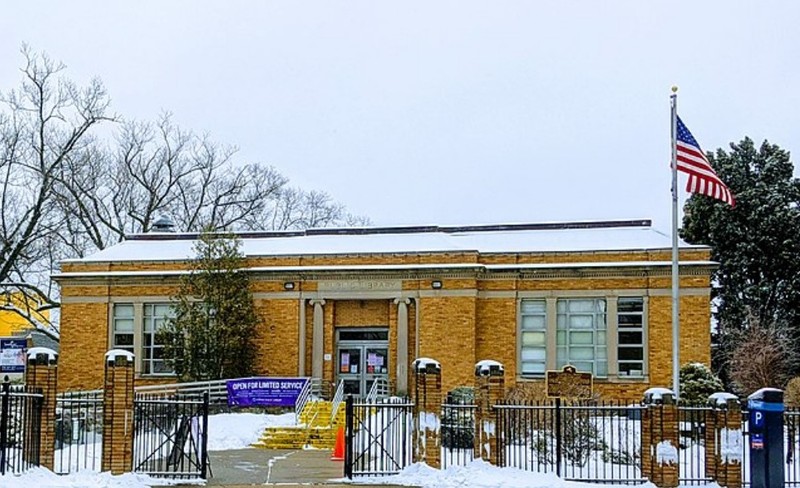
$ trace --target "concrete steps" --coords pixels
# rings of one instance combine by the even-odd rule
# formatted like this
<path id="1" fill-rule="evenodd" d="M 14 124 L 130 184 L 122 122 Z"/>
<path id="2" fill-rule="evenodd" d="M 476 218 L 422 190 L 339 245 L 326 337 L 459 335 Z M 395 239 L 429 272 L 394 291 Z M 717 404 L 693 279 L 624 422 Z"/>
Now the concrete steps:
<path id="1" fill-rule="evenodd" d="M 301 449 L 307 446 L 322 449 L 334 449 L 338 428 L 345 425 L 345 411 L 344 404 L 341 404 L 332 424 L 331 417 L 332 403 L 327 401 L 312 401 L 307 404 L 299 417 L 300 425 L 288 427 L 268 427 L 257 442 L 252 446 L 267 449 Z"/>

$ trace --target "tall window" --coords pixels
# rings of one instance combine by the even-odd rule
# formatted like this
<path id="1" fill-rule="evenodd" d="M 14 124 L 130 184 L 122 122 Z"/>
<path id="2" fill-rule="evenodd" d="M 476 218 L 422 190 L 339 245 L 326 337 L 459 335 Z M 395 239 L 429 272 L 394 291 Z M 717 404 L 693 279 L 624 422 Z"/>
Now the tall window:
<path id="1" fill-rule="evenodd" d="M 114 349 L 122 349 L 134 353 L 134 306 L 131 304 L 116 304 L 113 306 L 112 333 L 112 345 Z"/>
<path id="2" fill-rule="evenodd" d="M 642 297 L 630 298 L 622 298 L 618 298 L 618 349 L 618 375 L 623 376 L 642 376 L 644 372 L 644 337 L 643 326 L 644 306 Z"/>
<path id="3" fill-rule="evenodd" d="M 175 372 L 169 367 L 164 359 L 163 351 L 164 345 L 158 339 L 157 332 L 172 315 L 170 304 L 144 304 L 144 309 L 142 353 L 142 374 L 148 375 L 169 374 Z"/>
<path id="4" fill-rule="evenodd" d="M 521 347 L 520 351 L 521 369 L 522 374 L 531 375 L 543 375 L 546 370 L 546 335 L 547 321 L 545 300 L 522 300 L 521 305 Z"/>
<path id="5" fill-rule="evenodd" d="M 577 370 L 591 372 L 596 376 L 603 377 L 607 376 L 607 346 L 606 303 L 605 299 L 586 298 L 588 299 L 558 299 L 557 304 L 557 341 L 556 361 L 559 368 L 567 364 L 575 366 Z"/>

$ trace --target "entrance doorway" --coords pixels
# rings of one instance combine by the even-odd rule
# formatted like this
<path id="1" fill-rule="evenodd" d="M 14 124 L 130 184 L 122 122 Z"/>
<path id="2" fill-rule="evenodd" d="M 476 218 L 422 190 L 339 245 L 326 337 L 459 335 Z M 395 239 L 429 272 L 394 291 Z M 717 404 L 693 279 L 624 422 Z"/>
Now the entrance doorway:
<path id="1" fill-rule="evenodd" d="M 388 380 L 389 369 L 388 356 L 389 345 L 388 340 L 388 328 L 359 328 L 355 329 L 337 329 L 337 362 L 336 366 L 337 378 L 344 381 L 344 393 L 364 398 L 366 396 L 375 380 L 381 378 Z"/>

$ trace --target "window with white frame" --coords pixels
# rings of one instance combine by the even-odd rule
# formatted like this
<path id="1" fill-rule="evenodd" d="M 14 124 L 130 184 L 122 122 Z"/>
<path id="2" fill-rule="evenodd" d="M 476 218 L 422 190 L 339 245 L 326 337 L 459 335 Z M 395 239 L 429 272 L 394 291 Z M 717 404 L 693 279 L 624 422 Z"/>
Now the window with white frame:
<path id="1" fill-rule="evenodd" d="M 111 348 L 122 349 L 134 353 L 140 360 L 137 365 L 137 372 L 146 375 L 171 375 L 175 372 L 168 366 L 164 356 L 164 346 L 158 335 L 158 330 L 164 326 L 169 318 L 173 316 L 171 305 L 167 303 L 116 303 L 112 305 L 111 318 Z"/>
<path id="2" fill-rule="evenodd" d="M 617 304 L 617 341 L 618 375 L 635 377 L 644 375 L 644 300 L 640 297 L 619 297 Z"/>
<path id="3" fill-rule="evenodd" d="M 164 344 L 159 340 L 158 332 L 173 315 L 171 306 L 168 304 L 144 304 L 143 311 L 142 365 L 141 373 L 145 375 L 156 375 L 165 374 L 170 375 L 175 373 L 168 365 L 164 357 Z"/>
<path id="4" fill-rule="evenodd" d="M 543 375 L 546 370 L 546 335 L 547 323 L 546 304 L 545 300 L 522 300 L 520 307 L 520 338 L 521 344 L 520 351 L 521 371 L 522 375 Z"/>
<path id="5" fill-rule="evenodd" d="M 125 350 L 134 353 L 135 316 L 133 304 L 115 304 L 113 307 L 112 330 L 112 348 Z"/>
<path id="6" fill-rule="evenodd" d="M 608 376 L 607 342 L 606 303 L 605 298 L 579 298 L 577 299 L 558 299 L 557 306 L 556 364 L 559 369 L 566 364 L 571 364 L 579 371 L 592 372 L 595 376 L 604 377 Z"/>

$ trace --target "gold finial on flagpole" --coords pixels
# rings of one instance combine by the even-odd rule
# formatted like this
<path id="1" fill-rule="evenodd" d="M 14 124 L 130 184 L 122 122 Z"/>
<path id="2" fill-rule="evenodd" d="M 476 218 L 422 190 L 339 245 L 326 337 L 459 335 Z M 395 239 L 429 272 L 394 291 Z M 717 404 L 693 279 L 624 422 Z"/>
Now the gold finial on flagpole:
<path id="1" fill-rule="evenodd" d="M 677 85 L 673 85 L 671 88 L 671 90 L 673 93 L 677 93 L 678 89 L 678 86 Z"/>

